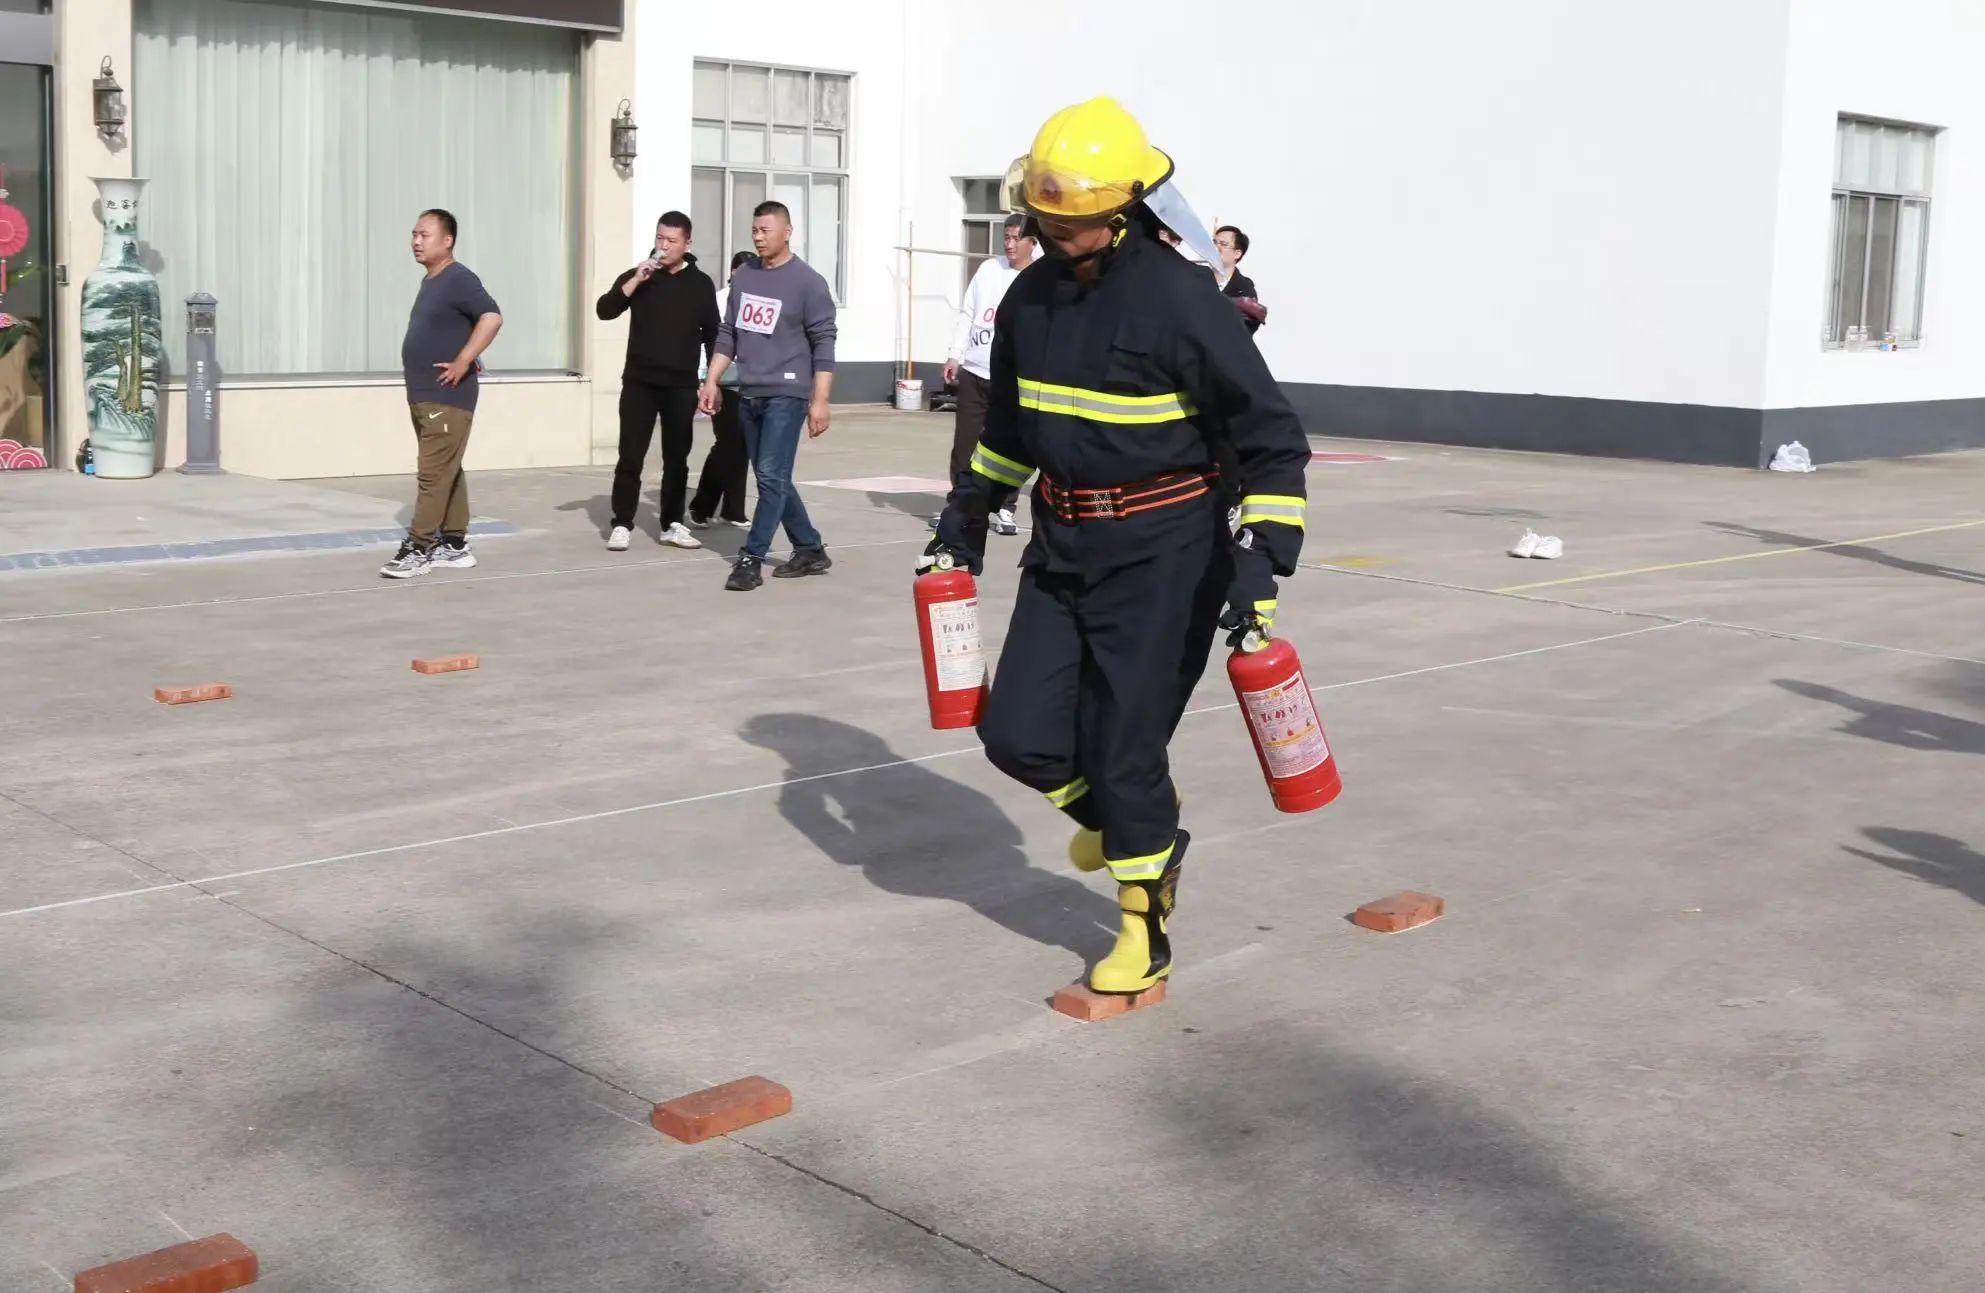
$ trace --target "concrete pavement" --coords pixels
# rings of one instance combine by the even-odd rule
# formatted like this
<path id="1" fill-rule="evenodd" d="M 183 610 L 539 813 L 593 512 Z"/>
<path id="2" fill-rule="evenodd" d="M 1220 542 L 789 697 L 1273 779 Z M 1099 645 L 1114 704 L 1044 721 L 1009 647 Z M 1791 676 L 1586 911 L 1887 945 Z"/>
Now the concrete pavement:
<path id="1" fill-rule="evenodd" d="M 1414 447 L 1312 470 L 1311 569 L 1284 588 L 1284 628 L 1303 651 L 1347 781 L 1339 803 L 1303 818 L 1274 814 L 1216 663 L 1173 752 L 1195 840 L 1176 933 L 1182 965 L 1165 1005 L 1099 1025 L 1064 1020 L 1043 1002 L 1110 943 L 1108 886 L 1063 864 L 1060 818 L 986 766 L 969 737 L 924 725 L 906 580 L 929 496 L 855 486 L 807 492 L 838 564 L 830 577 L 722 593 L 723 552 L 601 548 L 606 469 L 475 475 L 475 510 L 517 531 L 483 541 L 480 568 L 388 584 L 366 550 L 0 574 L 0 1072 L 0 1289 L 57 1289 L 77 1268 L 222 1229 L 259 1250 L 267 1289 L 1857 1290 L 1975 1288 L 1985 993 L 1974 982 L 1985 865 L 1972 788 L 1985 747 L 1984 456 L 1857 464 L 1799 477 Z M 928 474 L 949 443 L 938 418 L 838 411 L 835 430 L 803 452 L 804 481 Z M 693 1148 L 646 1128 L 648 1103 L 755 1071 L 793 1088 L 793 1115 Z M 1344 920 L 1356 904 L 1405 887 L 1443 894 L 1446 919 L 1385 938 Z M 406 500 L 406 480 L 254 487 L 336 493 L 356 511 Z M 170 710 L 149 700 L 158 682 L 232 681 L 234 700 Z M 1565 537 L 1558 563 L 1502 556 L 1525 524 Z M 983 585 L 993 646 L 1011 598 L 1006 542 Z M 478 651 L 479 672 L 421 678 L 411 656 Z"/>

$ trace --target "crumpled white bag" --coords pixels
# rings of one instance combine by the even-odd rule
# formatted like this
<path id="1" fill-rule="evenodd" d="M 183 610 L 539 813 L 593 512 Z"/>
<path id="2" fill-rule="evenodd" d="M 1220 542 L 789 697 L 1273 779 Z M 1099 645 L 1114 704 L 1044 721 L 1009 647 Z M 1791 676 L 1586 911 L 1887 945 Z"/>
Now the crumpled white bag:
<path id="1" fill-rule="evenodd" d="M 1795 441 L 1779 446 L 1769 465 L 1769 470 L 1785 472 L 1810 472 L 1815 470 L 1809 452 L 1803 444 Z"/>

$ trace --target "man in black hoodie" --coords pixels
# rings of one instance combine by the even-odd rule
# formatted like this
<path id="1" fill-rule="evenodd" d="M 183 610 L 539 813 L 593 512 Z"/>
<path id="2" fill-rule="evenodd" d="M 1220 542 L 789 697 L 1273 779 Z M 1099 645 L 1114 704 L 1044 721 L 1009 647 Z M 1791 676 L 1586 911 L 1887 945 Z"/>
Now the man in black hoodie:
<path id="1" fill-rule="evenodd" d="M 714 346 L 720 322 L 713 283 L 690 253 L 692 224 L 689 216 L 673 209 L 660 217 L 652 256 L 622 274 L 596 304 L 597 317 L 607 321 L 631 310 L 632 318 L 619 407 L 621 424 L 619 451 L 612 487 L 612 528 L 607 547 L 622 552 L 629 546 L 647 448 L 659 415 L 663 461 L 658 542 L 684 548 L 703 546 L 682 524 L 699 381 L 705 351 Z"/>

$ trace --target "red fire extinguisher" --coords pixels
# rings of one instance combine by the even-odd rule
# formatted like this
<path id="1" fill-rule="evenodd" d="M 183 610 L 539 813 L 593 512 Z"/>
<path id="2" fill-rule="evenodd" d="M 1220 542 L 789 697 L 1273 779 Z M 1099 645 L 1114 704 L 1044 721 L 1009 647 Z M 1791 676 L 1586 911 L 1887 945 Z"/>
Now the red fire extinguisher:
<path id="1" fill-rule="evenodd" d="M 988 691 L 978 615 L 976 583 L 968 571 L 952 567 L 949 556 L 940 556 L 935 567 L 915 580 L 914 588 L 924 675 L 932 728 L 941 730 L 976 726 Z"/>
<path id="2" fill-rule="evenodd" d="M 1285 639 L 1262 640 L 1252 633 L 1228 660 L 1228 671 L 1276 807 L 1285 814 L 1307 812 L 1329 804 L 1339 795 L 1343 786 L 1294 647 Z"/>

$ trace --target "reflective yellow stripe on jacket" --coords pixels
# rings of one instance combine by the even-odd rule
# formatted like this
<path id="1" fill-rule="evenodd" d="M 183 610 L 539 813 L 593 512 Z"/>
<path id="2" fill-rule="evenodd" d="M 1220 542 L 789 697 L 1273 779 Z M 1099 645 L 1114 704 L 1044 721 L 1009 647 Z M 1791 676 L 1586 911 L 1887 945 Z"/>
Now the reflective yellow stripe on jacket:
<path id="1" fill-rule="evenodd" d="M 1154 424 L 1183 420 L 1196 414 L 1194 408 L 1181 392 L 1144 396 L 1127 396 L 1083 388 L 1051 384 L 1018 378 L 1019 400 L 1021 407 L 1115 424 Z"/>
<path id="2" fill-rule="evenodd" d="M 1034 468 L 989 449 L 982 442 L 975 447 L 970 465 L 973 471 L 999 484 L 1018 489 L 1024 485 Z"/>
<path id="3" fill-rule="evenodd" d="M 1248 495 L 1243 498 L 1240 505 L 1240 514 L 1236 522 L 1237 526 L 1246 526 L 1252 523 L 1271 522 L 1287 525 L 1299 530 L 1304 529 L 1307 505 L 1306 500 L 1298 496 L 1268 495 Z"/>

